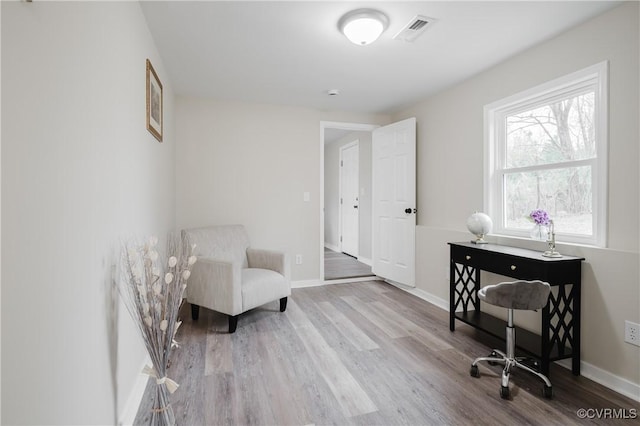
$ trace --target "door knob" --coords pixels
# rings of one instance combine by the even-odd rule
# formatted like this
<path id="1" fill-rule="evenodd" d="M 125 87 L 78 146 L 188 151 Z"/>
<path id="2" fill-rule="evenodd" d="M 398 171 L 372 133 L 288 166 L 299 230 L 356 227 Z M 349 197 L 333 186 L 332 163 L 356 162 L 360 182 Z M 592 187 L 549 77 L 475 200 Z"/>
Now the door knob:
<path id="1" fill-rule="evenodd" d="M 417 209 L 406 208 L 404 211 L 406 214 L 411 214 L 412 212 L 415 213 L 417 212 Z"/>

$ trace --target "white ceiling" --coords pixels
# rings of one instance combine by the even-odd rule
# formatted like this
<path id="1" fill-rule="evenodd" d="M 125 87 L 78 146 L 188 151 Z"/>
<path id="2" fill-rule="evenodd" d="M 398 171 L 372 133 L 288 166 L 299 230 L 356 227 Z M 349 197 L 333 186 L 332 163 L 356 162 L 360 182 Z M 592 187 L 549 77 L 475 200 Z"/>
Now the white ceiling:
<path id="1" fill-rule="evenodd" d="M 320 109 L 380 113 L 391 113 L 482 71 L 505 59 L 615 6 L 619 2 L 605 1 L 454 1 L 424 2 L 374 1 L 366 2 L 286 1 L 282 2 L 208 1 L 142 1 L 142 9 L 176 93 L 199 97 L 301 106 Z M 337 29 L 337 22 L 344 13 L 361 7 L 371 7 L 386 13 L 390 20 L 389 27 L 376 43 L 359 47 L 349 42 Z M 417 13 L 437 20 L 413 44 L 391 39 Z M 340 89 L 340 96 L 327 96 L 327 89 Z"/>

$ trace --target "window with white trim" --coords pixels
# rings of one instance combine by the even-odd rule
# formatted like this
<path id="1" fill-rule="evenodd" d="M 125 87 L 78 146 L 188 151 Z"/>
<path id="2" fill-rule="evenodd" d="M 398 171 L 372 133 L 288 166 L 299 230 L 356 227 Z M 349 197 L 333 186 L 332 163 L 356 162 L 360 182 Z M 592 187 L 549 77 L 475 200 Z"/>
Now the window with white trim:
<path id="1" fill-rule="evenodd" d="M 606 246 L 608 110 L 608 63 L 604 62 L 485 106 L 485 208 L 494 221 L 494 234 L 528 238 L 533 224 L 528 215 L 535 209 L 544 209 L 553 221 L 557 241 Z"/>

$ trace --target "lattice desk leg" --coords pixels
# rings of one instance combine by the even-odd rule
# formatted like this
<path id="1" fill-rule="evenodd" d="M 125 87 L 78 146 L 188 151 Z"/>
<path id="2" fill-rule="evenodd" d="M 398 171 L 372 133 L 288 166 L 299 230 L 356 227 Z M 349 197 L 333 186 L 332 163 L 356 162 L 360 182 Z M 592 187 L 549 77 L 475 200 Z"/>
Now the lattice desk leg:
<path id="1" fill-rule="evenodd" d="M 457 305 L 457 301 L 455 299 L 455 263 L 452 259 L 450 262 L 450 307 L 449 311 L 450 321 L 450 331 L 455 331 L 455 306 Z"/>
<path id="2" fill-rule="evenodd" d="M 580 375 L 579 356 L 579 315 L 579 311 L 575 308 L 579 306 L 579 285 L 561 285 L 552 287 L 548 305 L 545 309 L 549 309 L 548 318 L 548 322 L 549 326 L 547 331 L 548 339 L 542 339 L 548 341 L 548 346 L 547 350 L 543 349 L 546 355 L 546 372 L 542 372 L 548 375 L 548 362 L 549 354 L 555 350 L 560 358 L 570 355 L 572 359 L 572 370 L 573 374 Z M 545 366 L 543 361 L 543 370 Z"/>
<path id="3" fill-rule="evenodd" d="M 480 287 L 480 271 L 472 266 L 459 264 L 451 261 L 450 274 L 450 330 L 454 332 L 455 326 L 455 313 L 459 306 L 462 306 L 463 311 L 466 315 L 470 308 L 479 311 L 479 299 L 477 294 Z"/>
<path id="4" fill-rule="evenodd" d="M 575 375 L 580 375 L 581 342 L 581 283 L 579 280 L 576 284 L 572 285 L 572 301 L 574 321 L 573 322 L 573 340 L 572 373 Z"/>

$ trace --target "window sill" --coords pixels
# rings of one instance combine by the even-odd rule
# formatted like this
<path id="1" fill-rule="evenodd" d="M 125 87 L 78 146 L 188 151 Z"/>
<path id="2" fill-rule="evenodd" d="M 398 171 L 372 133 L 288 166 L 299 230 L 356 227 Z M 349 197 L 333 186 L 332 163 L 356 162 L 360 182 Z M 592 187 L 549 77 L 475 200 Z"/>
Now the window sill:
<path id="1" fill-rule="evenodd" d="M 488 242 L 505 245 L 530 249 L 532 250 L 545 251 L 548 249 L 548 245 L 546 241 L 534 240 L 530 238 L 503 234 L 488 234 L 485 238 Z M 556 241 L 556 248 L 560 253 L 565 252 L 569 255 L 577 255 L 581 254 L 581 250 L 608 250 L 608 248 L 592 244 L 578 243 L 572 242 Z"/>

